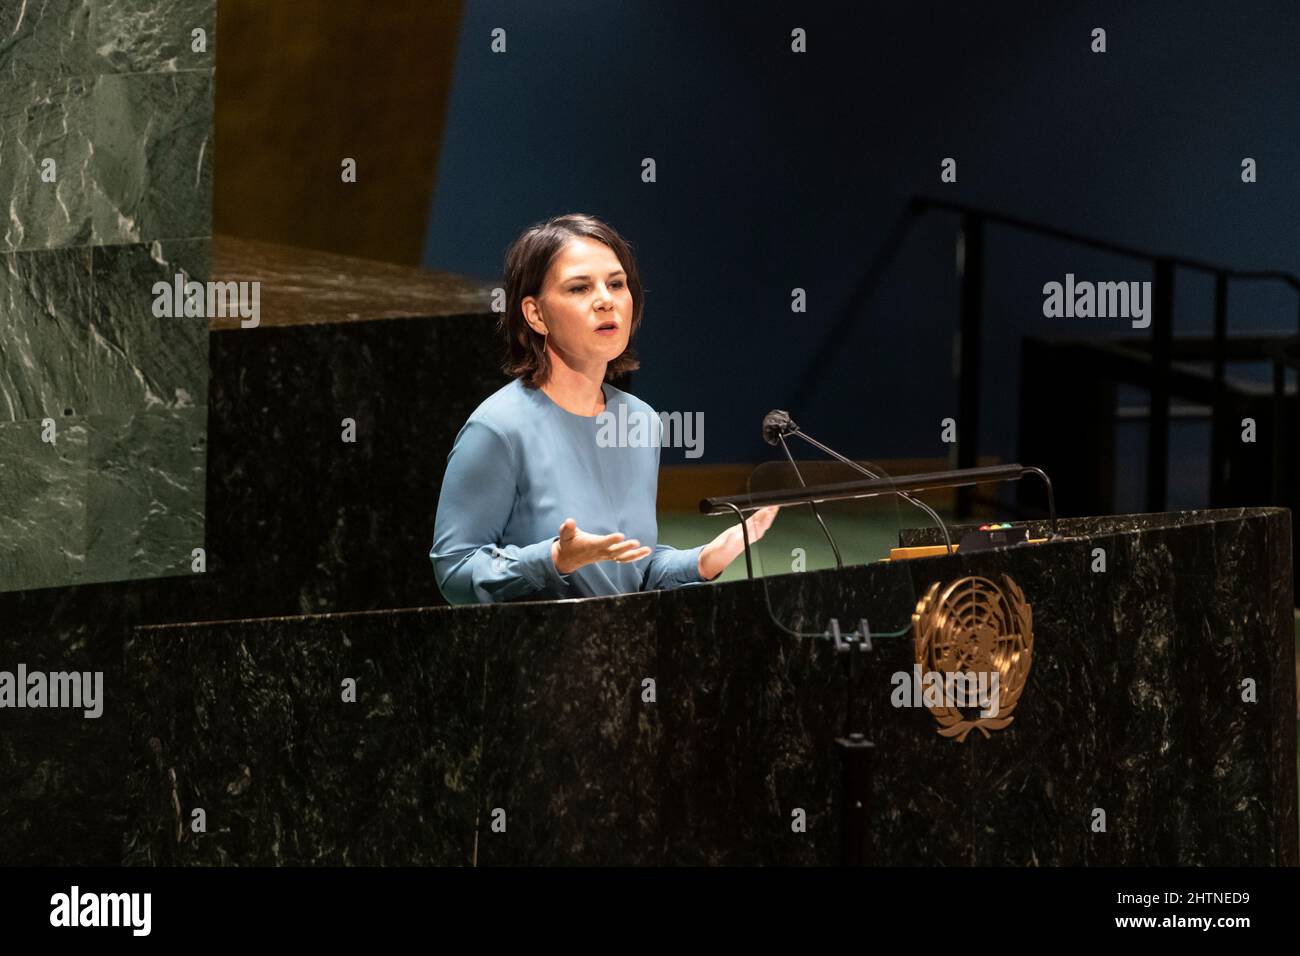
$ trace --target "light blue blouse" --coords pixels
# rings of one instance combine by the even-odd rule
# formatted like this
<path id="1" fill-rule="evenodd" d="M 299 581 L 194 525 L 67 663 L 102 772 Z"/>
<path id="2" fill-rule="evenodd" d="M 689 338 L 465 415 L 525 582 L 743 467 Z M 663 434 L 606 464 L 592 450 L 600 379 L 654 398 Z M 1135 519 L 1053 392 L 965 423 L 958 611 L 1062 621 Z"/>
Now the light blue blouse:
<path id="1" fill-rule="evenodd" d="M 596 596 L 677 587 L 702 582 L 697 565 L 702 546 L 682 551 L 657 543 L 656 499 L 662 422 L 647 403 L 606 383 L 603 387 L 609 417 L 576 415 L 561 408 L 540 389 L 529 388 L 518 378 L 485 399 L 471 415 L 454 440 L 439 498 L 431 557 L 439 590 L 451 605 Z M 597 562 L 561 576 L 550 553 L 562 523 L 571 516 L 581 531 L 601 535 L 618 532 L 655 550 L 635 563 Z M 634 424 L 636 411 L 647 428 L 624 427 L 620 441 L 619 417 Z"/>

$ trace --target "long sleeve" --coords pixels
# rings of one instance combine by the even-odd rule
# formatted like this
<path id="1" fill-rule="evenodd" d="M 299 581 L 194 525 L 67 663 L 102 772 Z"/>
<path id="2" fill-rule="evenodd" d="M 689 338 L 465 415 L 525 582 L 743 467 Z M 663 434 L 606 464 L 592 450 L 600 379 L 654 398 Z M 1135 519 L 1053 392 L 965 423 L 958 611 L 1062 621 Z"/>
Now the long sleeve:
<path id="1" fill-rule="evenodd" d="M 430 555 L 439 589 L 450 605 L 499 602 L 547 591 L 559 594 L 569 585 L 569 576 L 558 574 L 550 553 L 555 536 L 523 546 L 500 545 L 502 533 L 514 503 L 516 491 L 516 466 L 509 441 L 488 424 L 470 419 L 461 430 L 453 446 L 439 496 L 433 545 Z"/>
<path id="2" fill-rule="evenodd" d="M 699 555 L 704 545 L 684 550 L 665 545 L 657 545 L 648 557 L 641 584 L 641 591 L 675 588 L 704 581 L 699 572 Z M 662 421 L 656 416 L 651 422 L 654 430 L 655 468 L 657 475 L 662 445 Z"/>
<path id="3" fill-rule="evenodd" d="M 704 545 L 684 550 L 680 550 L 667 545 L 657 545 L 651 555 L 646 559 L 647 563 L 641 585 L 643 591 L 675 588 L 704 581 L 699 572 L 699 555 Z"/>

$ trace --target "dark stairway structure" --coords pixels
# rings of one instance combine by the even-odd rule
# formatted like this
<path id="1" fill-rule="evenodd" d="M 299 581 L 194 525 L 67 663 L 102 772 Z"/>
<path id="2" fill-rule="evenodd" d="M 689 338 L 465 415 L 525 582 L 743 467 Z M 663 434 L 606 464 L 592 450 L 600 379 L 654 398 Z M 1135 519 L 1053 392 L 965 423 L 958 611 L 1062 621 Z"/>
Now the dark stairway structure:
<path id="1" fill-rule="evenodd" d="M 994 357 L 984 355 L 987 227 L 1040 237 L 1084 251 L 1107 254 L 1150 266 L 1152 299 L 1150 327 L 1137 336 L 1056 339 L 1026 334 L 1021 345 L 1017 461 L 1041 467 L 1053 478 L 1059 512 L 1068 515 L 1102 515 L 1116 512 L 1117 426 L 1122 419 L 1145 418 L 1147 425 L 1144 512 L 1166 511 L 1170 476 L 1170 433 L 1173 420 L 1209 420 L 1209 483 L 1195 507 L 1280 506 L 1292 509 L 1293 542 L 1300 536 L 1300 398 L 1289 379 L 1300 373 L 1300 277 L 1281 271 L 1253 271 L 1126 246 L 969 205 L 926 197 L 913 197 L 864 273 L 842 314 L 824 338 L 793 394 L 791 408 L 800 407 L 818 386 L 817 372 L 843 347 L 863 306 L 891 267 L 911 229 L 923 215 L 956 216 L 961 310 L 956 324 L 959 433 L 956 467 L 973 467 L 980 463 L 981 394 Z M 1266 283 L 1280 284 L 1296 295 L 1296 334 L 1230 334 L 1229 293 L 1233 288 Z M 1175 281 L 1189 273 L 1213 277 L 1213 324 L 1211 335 L 1175 336 Z M 1034 483 L 1020 483 L 1016 505 L 1024 518 L 1046 514 L 1044 492 Z M 1231 373 L 1248 362 L 1272 367 L 1271 385 L 1263 387 Z M 1144 389 L 1148 397 L 1146 409 L 1119 408 L 1122 388 Z M 957 514 L 967 518 L 982 498 L 977 488 L 959 489 Z M 1242 440 L 1251 419 L 1254 441 Z"/>

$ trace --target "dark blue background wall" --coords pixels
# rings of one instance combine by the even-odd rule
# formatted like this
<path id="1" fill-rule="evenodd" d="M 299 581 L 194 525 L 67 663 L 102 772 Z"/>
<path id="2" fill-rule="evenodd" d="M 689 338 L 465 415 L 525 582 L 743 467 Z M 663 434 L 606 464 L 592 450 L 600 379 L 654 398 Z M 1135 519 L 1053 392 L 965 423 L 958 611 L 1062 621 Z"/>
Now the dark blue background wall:
<path id="1" fill-rule="evenodd" d="M 635 244 L 648 294 L 634 390 L 658 409 L 705 411 L 705 463 L 766 459 L 757 424 L 767 409 L 787 404 L 796 380 L 910 196 L 920 193 L 977 204 L 1106 239 L 1245 268 L 1300 269 L 1296 191 L 1300 176 L 1300 11 L 1295 3 L 1070 3 L 746 4 L 728 13 L 704 3 L 473 2 L 463 19 L 448 125 L 424 257 L 425 265 L 488 278 L 499 276 L 504 248 L 523 227 L 549 215 L 582 210 L 608 219 Z M 945 454 L 938 422 L 957 413 L 952 347 L 958 312 L 954 217 L 933 213 L 916 224 L 816 394 L 792 412 L 813 434 L 864 458 Z M 1041 285 L 1072 271 L 1083 280 L 1150 279 L 1143 265 L 992 227 L 987 256 L 985 365 L 1009 372 L 999 380 L 986 376 L 983 452 L 1015 457 L 1019 337 L 1026 332 L 1063 336 L 1135 334 L 1123 320 L 1043 318 Z M 1295 329 L 1296 298 L 1281 287 L 1233 292 L 1231 330 Z M 1176 333 L 1210 328 L 1212 280 L 1179 273 Z M 1176 460 L 1196 456 L 1199 438 L 1175 433 L 1172 502 L 1195 503 L 1200 479 Z M 1246 155 L 1258 160 L 1259 182 L 1242 184 L 1239 165 Z M 648 155 L 658 163 L 658 183 L 641 183 L 640 162 Z M 809 312 L 790 313 L 790 289 L 807 289 Z M 958 159 L 958 183 L 940 183 L 940 160 Z M 508 54 L 490 53 L 490 31 L 508 30 Z M 789 52 L 792 28 L 808 30 L 808 53 Z M 1108 53 L 1090 52 L 1092 28 L 1107 29 Z"/>

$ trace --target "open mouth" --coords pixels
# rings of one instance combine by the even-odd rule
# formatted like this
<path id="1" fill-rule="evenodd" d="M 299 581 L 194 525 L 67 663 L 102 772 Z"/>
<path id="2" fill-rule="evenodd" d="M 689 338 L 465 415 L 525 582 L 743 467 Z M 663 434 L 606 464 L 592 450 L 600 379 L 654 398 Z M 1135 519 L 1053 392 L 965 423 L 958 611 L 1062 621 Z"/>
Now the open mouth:
<path id="1" fill-rule="evenodd" d="M 609 321 L 598 325 L 595 331 L 599 333 L 600 332 L 612 333 L 617 331 L 618 327 L 617 322 Z"/>

